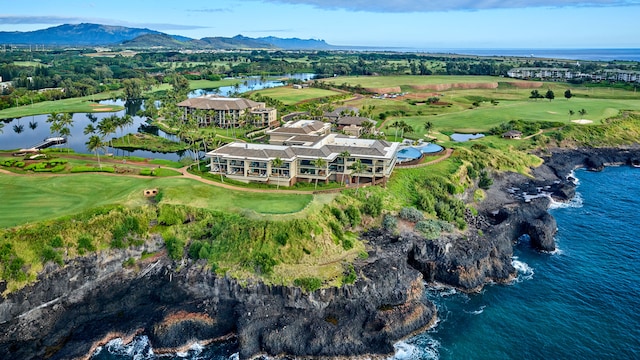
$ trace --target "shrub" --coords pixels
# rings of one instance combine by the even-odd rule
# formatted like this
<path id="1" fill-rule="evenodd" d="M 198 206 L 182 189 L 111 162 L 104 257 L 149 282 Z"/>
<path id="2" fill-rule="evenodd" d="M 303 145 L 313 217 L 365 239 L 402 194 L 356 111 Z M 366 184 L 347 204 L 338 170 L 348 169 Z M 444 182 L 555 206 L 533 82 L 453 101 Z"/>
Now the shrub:
<path id="1" fill-rule="evenodd" d="M 423 234 L 426 239 L 433 240 L 437 239 L 440 235 L 440 228 L 435 221 L 431 220 L 424 220 L 426 221 L 421 221 L 416 224 L 415 229 Z"/>
<path id="2" fill-rule="evenodd" d="M 104 166 L 101 168 L 97 167 L 85 166 L 73 166 L 70 171 L 71 173 L 92 172 L 103 172 L 114 173 L 115 169 L 112 167 L 108 167 Z"/>
<path id="3" fill-rule="evenodd" d="M 135 260 L 135 259 L 131 257 L 129 258 L 123 262 L 123 267 L 129 268 L 135 266 L 136 261 Z"/>
<path id="4" fill-rule="evenodd" d="M 169 226 L 178 225 L 184 223 L 186 216 L 186 212 L 182 209 L 175 206 L 169 205 L 165 205 L 160 207 L 159 211 L 158 222 L 161 224 Z"/>
<path id="5" fill-rule="evenodd" d="M 424 216 L 422 212 L 415 208 L 411 207 L 405 207 L 400 210 L 399 215 L 400 218 L 415 223 L 424 220 Z"/>
<path id="6" fill-rule="evenodd" d="M 353 205 L 349 205 L 344 211 L 346 216 L 348 217 L 350 225 L 353 227 L 357 226 L 361 221 L 361 216 L 360 211 L 357 207 Z"/>
<path id="7" fill-rule="evenodd" d="M 294 285 L 298 286 L 304 290 L 308 292 L 312 292 L 321 288 L 322 284 L 322 280 L 318 278 L 314 277 L 305 277 L 303 278 L 298 278 L 294 280 Z"/>
<path id="8" fill-rule="evenodd" d="M 343 278 L 343 282 L 346 284 L 353 284 L 357 278 L 357 275 L 353 266 L 354 265 L 349 264 L 347 270 L 346 274 L 344 274 Z"/>
<path id="9" fill-rule="evenodd" d="M 64 263 L 63 259 L 61 254 L 52 247 L 47 245 L 46 245 L 42 248 L 41 253 L 41 258 L 44 264 L 48 261 L 52 261 L 60 265 L 63 265 Z"/>
<path id="10" fill-rule="evenodd" d="M 389 214 L 385 214 L 383 218 L 382 224 L 382 228 L 386 231 L 391 232 L 395 232 L 397 229 L 397 219 L 393 216 Z"/>
<path id="11" fill-rule="evenodd" d="M 366 199 L 362 205 L 362 212 L 369 215 L 373 217 L 378 217 L 381 213 L 383 206 L 383 201 L 381 195 L 373 195 Z"/>
<path id="12" fill-rule="evenodd" d="M 481 188 L 486 190 L 487 189 L 493 184 L 493 181 L 489 176 L 485 170 L 484 170 L 480 172 L 480 179 L 478 185 Z"/>
<path id="13" fill-rule="evenodd" d="M 168 255 L 171 259 L 176 260 L 181 259 L 184 253 L 184 242 L 180 239 L 175 236 L 171 235 L 165 238 L 164 240 Z"/>
<path id="14" fill-rule="evenodd" d="M 343 249 L 348 251 L 349 250 L 353 248 L 354 244 L 353 240 L 352 239 L 348 237 L 344 237 L 342 240 L 342 245 Z"/>
<path id="15" fill-rule="evenodd" d="M 49 245 L 54 248 L 59 248 L 64 246 L 64 243 L 62 238 L 60 235 L 56 235 L 54 238 L 49 241 Z"/>
<path id="16" fill-rule="evenodd" d="M 261 253 L 256 253 L 253 257 L 252 261 L 252 265 L 254 266 L 256 272 L 263 274 L 271 274 L 273 271 L 273 266 L 277 265 L 277 261 L 267 254 L 259 252 Z"/>
<path id="17" fill-rule="evenodd" d="M 95 251 L 96 249 L 95 245 L 93 244 L 93 240 L 91 236 L 86 234 L 84 234 L 79 237 L 77 245 L 78 252 L 80 255 L 84 255 L 86 250 L 87 251 Z"/>
<path id="18" fill-rule="evenodd" d="M 349 224 L 349 219 L 341 209 L 336 207 L 331 207 L 330 210 L 331 212 L 334 216 L 342 225 L 346 225 Z"/>
<path id="19" fill-rule="evenodd" d="M 333 233 L 339 241 L 343 240 L 344 236 L 344 232 L 341 225 L 334 221 L 330 221 L 329 224 Z"/>

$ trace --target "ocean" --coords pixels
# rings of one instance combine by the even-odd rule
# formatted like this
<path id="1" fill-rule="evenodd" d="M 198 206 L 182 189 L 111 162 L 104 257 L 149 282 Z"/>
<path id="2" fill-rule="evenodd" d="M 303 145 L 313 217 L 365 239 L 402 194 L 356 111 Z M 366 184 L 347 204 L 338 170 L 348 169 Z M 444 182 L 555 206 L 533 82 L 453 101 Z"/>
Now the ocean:
<path id="1" fill-rule="evenodd" d="M 394 360 L 461 359 L 628 359 L 640 357 L 640 242 L 637 233 L 637 225 L 640 221 L 640 170 L 626 166 L 607 168 L 599 174 L 578 169 L 575 174 L 579 181 L 577 198 L 566 204 L 553 204 L 551 211 L 558 223 L 557 244 L 559 249 L 552 253 L 541 253 L 531 249 L 525 237 L 515 246 L 513 262 L 519 272 L 517 279 L 508 285 L 489 285 L 479 294 L 465 294 L 446 287 L 430 289 L 427 295 L 439 308 L 439 322 L 433 329 L 396 345 Z M 156 356 L 143 336 L 130 346 L 124 346 L 116 341 L 103 348 L 93 360 L 166 359 L 209 359 L 222 360 L 235 358 L 233 345 L 194 348 L 187 352 L 168 356 Z"/>

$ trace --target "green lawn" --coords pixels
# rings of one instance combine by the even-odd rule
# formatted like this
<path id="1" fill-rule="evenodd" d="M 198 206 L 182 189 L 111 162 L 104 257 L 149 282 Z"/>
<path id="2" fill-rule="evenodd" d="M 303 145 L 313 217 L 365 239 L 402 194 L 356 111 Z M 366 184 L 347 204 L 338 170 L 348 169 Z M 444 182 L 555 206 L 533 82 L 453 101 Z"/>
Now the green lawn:
<path id="1" fill-rule="evenodd" d="M 100 100 L 111 99 L 119 96 L 120 92 L 116 91 L 112 91 L 83 97 L 41 102 L 23 106 L 5 109 L 0 111 L 0 119 L 22 117 L 43 114 L 49 114 L 53 112 L 63 113 L 64 112 L 78 113 L 93 112 L 113 112 L 122 110 L 123 106 L 107 105 L 102 105 L 95 102 Z"/>
<path id="2" fill-rule="evenodd" d="M 424 131 L 424 124 L 428 121 L 432 123 L 435 129 L 442 131 L 453 131 L 469 133 L 486 131 L 493 127 L 509 121 L 521 119 L 527 121 L 558 121 L 568 123 L 572 120 L 583 119 L 591 120 L 595 124 L 599 124 L 605 119 L 617 115 L 620 110 L 640 110 L 640 100 L 622 100 L 575 98 L 568 100 L 558 98 L 552 101 L 542 100 L 501 101 L 495 106 L 488 103 L 482 103 L 480 107 L 473 109 L 467 109 L 459 112 L 430 116 L 413 116 L 398 118 L 413 126 L 417 133 Z M 578 114 L 580 109 L 584 109 L 588 112 L 582 117 Z M 573 110 L 575 115 L 569 116 L 569 110 Z"/>
<path id="3" fill-rule="evenodd" d="M 518 82 L 522 80 L 487 76 L 430 76 L 400 75 L 398 76 L 362 76 L 340 77 L 325 79 L 322 81 L 338 85 L 345 83 L 351 85 L 359 85 L 366 88 L 379 88 L 399 86 L 408 86 L 442 84 L 467 83 L 484 83 L 507 82 Z"/>
<path id="4" fill-rule="evenodd" d="M 159 188 L 163 193 L 163 202 L 227 211 L 240 210 L 244 209 L 267 214 L 295 213 L 305 208 L 314 197 L 310 195 L 264 194 L 232 191 L 204 184 L 188 179 L 164 178 L 137 178 L 122 176 L 111 176 L 96 174 L 87 174 L 56 176 L 15 176 L 0 174 L 0 227 L 10 227 L 31 222 L 35 222 L 77 213 L 90 208 L 108 204 L 122 204 L 132 206 L 143 204 L 147 201 L 142 195 L 143 188 Z"/>
<path id="5" fill-rule="evenodd" d="M 258 94 L 282 101 L 286 105 L 292 105 L 303 101 L 320 98 L 328 97 L 342 94 L 335 91 L 316 88 L 312 88 L 294 89 L 288 86 L 272 88 L 259 90 L 253 94 Z"/>

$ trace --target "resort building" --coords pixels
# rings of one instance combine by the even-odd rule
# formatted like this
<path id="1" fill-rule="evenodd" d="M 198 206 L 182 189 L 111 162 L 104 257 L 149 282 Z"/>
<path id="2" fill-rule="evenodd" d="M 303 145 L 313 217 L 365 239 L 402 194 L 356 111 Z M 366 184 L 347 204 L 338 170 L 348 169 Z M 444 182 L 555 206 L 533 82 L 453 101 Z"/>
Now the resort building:
<path id="1" fill-rule="evenodd" d="M 277 110 L 273 108 L 267 108 L 263 102 L 257 102 L 243 98 L 231 98 L 215 95 L 204 95 L 204 96 L 188 99 L 177 104 L 177 106 L 183 110 L 182 119 L 186 120 L 191 116 L 198 122 L 199 126 L 214 126 L 223 128 L 238 127 L 249 123 L 249 125 L 262 128 L 265 127 L 274 128 L 280 125 L 277 119 Z"/>
<path id="2" fill-rule="evenodd" d="M 522 135 L 522 132 L 515 130 L 511 130 L 502 134 L 502 137 L 506 139 L 521 139 Z"/>
<path id="3" fill-rule="evenodd" d="M 626 82 L 640 82 L 640 71 L 612 69 L 606 70 L 601 70 L 594 73 L 584 73 L 575 70 L 564 68 L 515 68 L 508 71 L 507 75 L 512 78 L 527 79 L 557 80 L 561 81 L 575 79 L 583 79 L 595 81 L 600 81 L 604 80 Z"/>
<path id="4" fill-rule="evenodd" d="M 333 133 L 328 135 L 316 136 L 315 141 L 302 145 L 281 145 L 232 142 L 210 152 L 206 156 L 210 158 L 210 173 L 222 174 L 231 179 L 246 182 L 258 182 L 290 186 L 298 182 L 333 181 L 349 183 L 359 182 L 373 184 L 386 183 L 394 168 L 400 143 L 381 140 L 356 139 Z M 362 172 L 355 173 L 350 167 L 359 160 L 364 166 Z"/>

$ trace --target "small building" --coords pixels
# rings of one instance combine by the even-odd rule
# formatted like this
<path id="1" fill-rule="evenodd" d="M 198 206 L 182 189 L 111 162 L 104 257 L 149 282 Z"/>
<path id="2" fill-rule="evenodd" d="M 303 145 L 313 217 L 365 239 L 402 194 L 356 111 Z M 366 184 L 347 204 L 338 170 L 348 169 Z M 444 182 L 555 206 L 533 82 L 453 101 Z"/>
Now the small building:
<path id="1" fill-rule="evenodd" d="M 302 143 L 307 143 L 311 138 L 313 142 L 317 141 L 317 137 L 329 134 L 331 130 L 331 124 L 315 120 L 299 120 L 297 121 L 290 121 L 284 124 L 283 126 L 266 132 L 270 137 L 269 144 L 286 145 L 290 145 Z"/>
<path id="2" fill-rule="evenodd" d="M 328 120 L 335 123 L 341 118 L 347 116 L 358 116 L 359 112 L 358 108 L 354 107 L 346 106 L 342 106 L 344 107 L 339 107 L 334 110 L 330 112 L 324 112 L 323 117 Z"/>
<path id="3" fill-rule="evenodd" d="M 511 130 L 502 134 L 502 137 L 508 139 L 521 139 L 522 135 L 522 132 L 515 130 Z"/>

